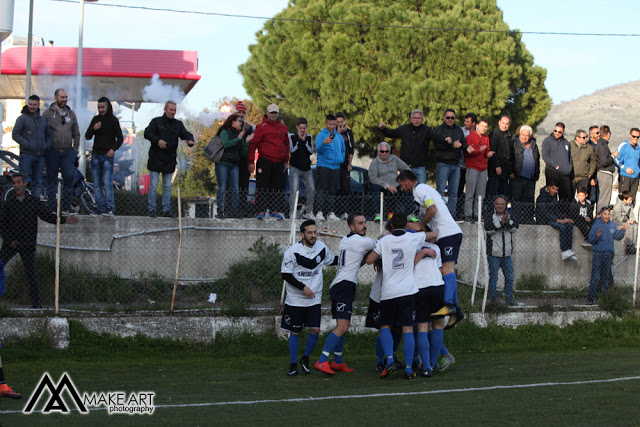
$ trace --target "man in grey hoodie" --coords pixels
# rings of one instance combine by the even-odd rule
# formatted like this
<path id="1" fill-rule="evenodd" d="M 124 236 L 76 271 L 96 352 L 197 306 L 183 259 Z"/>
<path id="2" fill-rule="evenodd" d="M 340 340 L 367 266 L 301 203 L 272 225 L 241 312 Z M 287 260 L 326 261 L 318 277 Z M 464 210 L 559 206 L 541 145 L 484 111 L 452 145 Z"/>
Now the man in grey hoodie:
<path id="1" fill-rule="evenodd" d="M 55 102 L 42 114 L 49 124 L 52 135 L 51 145 L 46 153 L 48 196 L 48 202 L 50 211 L 56 210 L 56 203 L 57 181 L 58 172 L 62 172 L 63 186 L 63 192 L 61 204 L 61 210 L 67 214 L 71 212 L 71 198 L 75 165 L 80 139 L 80 135 L 77 117 L 67 104 L 67 94 L 64 89 L 59 88 L 54 93 Z"/>
<path id="2" fill-rule="evenodd" d="M 41 99 L 36 95 L 31 95 L 28 100 L 27 105 L 23 107 L 21 116 L 18 117 L 12 132 L 12 138 L 20 145 L 19 168 L 24 175 L 32 191 L 32 195 L 38 199 L 42 192 L 42 182 L 45 160 L 45 154 L 51 143 L 52 136 L 46 119 L 40 115 L 39 103 Z"/>

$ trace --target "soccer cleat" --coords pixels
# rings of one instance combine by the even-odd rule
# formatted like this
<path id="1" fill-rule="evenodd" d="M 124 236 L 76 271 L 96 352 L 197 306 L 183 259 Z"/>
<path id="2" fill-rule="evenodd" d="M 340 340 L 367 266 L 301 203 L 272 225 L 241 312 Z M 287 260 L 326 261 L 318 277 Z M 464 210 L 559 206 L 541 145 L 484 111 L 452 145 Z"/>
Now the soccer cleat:
<path id="1" fill-rule="evenodd" d="M 324 221 L 325 219 L 324 215 L 322 211 L 318 211 L 315 217 L 316 220 L 319 220 Z"/>
<path id="2" fill-rule="evenodd" d="M 378 373 L 382 373 L 384 369 L 384 364 L 382 363 L 377 363 L 376 368 L 376 372 Z"/>
<path id="3" fill-rule="evenodd" d="M 439 310 L 435 312 L 430 315 L 431 318 L 443 318 L 446 316 L 451 316 L 455 314 L 456 308 L 452 306 L 445 305 Z"/>
<path id="4" fill-rule="evenodd" d="M 442 356 L 438 364 L 438 370 L 439 372 L 443 372 L 447 370 L 454 362 L 455 364 L 455 357 L 449 353 L 445 354 L 447 355 Z"/>
<path id="5" fill-rule="evenodd" d="M 396 370 L 396 367 L 394 363 L 385 366 L 385 367 L 380 375 L 381 380 L 382 379 L 386 379 L 390 377 Z"/>
<path id="6" fill-rule="evenodd" d="M 298 371 L 297 364 L 295 363 L 291 363 L 290 366 L 289 370 L 287 374 L 288 376 L 293 377 L 291 376 L 296 376 L 298 375 Z"/>
<path id="7" fill-rule="evenodd" d="M 318 360 L 314 366 L 316 370 L 318 370 L 326 374 L 331 375 L 335 375 L 335 371 L 333 371 L 329 365 L 328 361 L 322 362 L 321 364 Z"/>
<path id="8" fill-rule="evenodd" d="M 422 370 L 422 366 L 420 362 L 421 361 L 415 360 L 412 363 L 412 370 L 414 371 L 418 371 Z"/>
<path id="9" fill-rule="evenodd" d="M 18 399 L 22 397 L 21 395 L 13 391 L 11 387 L 9 387 L 5 382 L 4 384 L 0 384 L 0 397 L 4 397 Z"/>
<path id="10" fill-rule="evenodd" d="M 445 327 L 443 328 L 446 330 L 451 328 L 455 326 L 464 319 L 465 316 L 463 311 L 459 307 L 455 307 L 455 311 L 453 312 L 449 315 L 449 319 Z"/>
<path id="11" fill-rule="evenodd" d="M 431 378 L 433 374 L 433 372 L 432 368 L 429 368 L 422 370 L 421 375 L 422 377 Z"/>
<path id="12" fill-rule="evenodd" d="M 378 223 L 379 222 L 381 221 L 381 217 L 380 215 L 376 215 L 374 218 L 374 222 Z"/>
<path id="13" fill-rule="evenodd" d="M 257 215 L 257 219 L 262 220 L 264 220 L 267 212 L 261 212 Z"/>
<path id="14" fill-rule="evenodd" d="M 411 380 L 416 378 L 416 373 L 414 372 L 406 372 L 405 370 L 404 375 L 404 379 L 406 379 Z"/>
<path id="15" fill-rule="evenodd" d="M 407 221 L 410 222 L 419 222 L 419 219 L 414 215 L 408 215 L 407 217 Z"/>
<path id="16" fill-rule="evenodd" d="M 309 363 L 309 359 L 308 357 L 303 355 L 300 360 L 299 362 L 301 366 L 302 370 L 305 375 L 309 375 L 310 373 Z"/>
<path id="17" fill-rule="evenodd" d="M 339 364 L 334 361 L 331 362 L 330 368 L 334 370 L 335 371 L 345 372 L 347 373 L 355 371 L 353 370 L 355 369 L 348 368 L 345 362 Z"/>

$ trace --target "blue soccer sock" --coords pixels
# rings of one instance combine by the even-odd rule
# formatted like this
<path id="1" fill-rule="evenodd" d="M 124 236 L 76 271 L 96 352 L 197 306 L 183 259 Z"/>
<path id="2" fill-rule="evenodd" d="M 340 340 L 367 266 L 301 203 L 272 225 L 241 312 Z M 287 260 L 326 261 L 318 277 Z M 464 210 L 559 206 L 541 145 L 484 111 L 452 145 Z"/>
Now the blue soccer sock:
<path id="1" fill-rule="evenodd" d="M 305 357 L 309 357 L 318 341 L 319 337 L 319 335 L 310 333 L 309 334 L 306 341 L 306 346 L 304 352 Z"/>
<path id="2" fill-rule="evenodd" d="M 413 356 L 415 348 L 415 342 L 413 332 L 404 333 L 404 337 L 403 350 L 405 357 L 405 372 L 412 372 L 412 368 Z"/>
<path id="3" fill-rule="evenodd" d="M 428 337 L 426 332 L 418 332 L 416 342 L 416 347 L 419 354 L 422 360 L 424 370 L 425 369 L 429 368 L 433 365 L 430 361 L 431 357 L 430 352 L 430 345 Z"/>
<path id="4" fill-rule="evenodd" d="M 376 349 L 376 364 L 384 363 L 384 353 L 381 338 L 379 334 L 376 338 L 376 343 L 375 341 Z"/>
<path id="5" fill-rule="evenodd" d="M 449 353 L 447 349 L 444 344 L 445 343 L 442 343 L 440 351 L 440 354 L 443 356 L 447 355 Z"/>
<path id="6" fill-rule="evenodd" d="M 344 346 L 344 342 L 345 338 L 344 335 L 341 337 L 339 337 L 334 349 L 334 359 L 335 363 L 339 364 L 344 363 L 342 356 Z"/>
<path id="7" fill-rule="evenodd" d="M 392 334 L 390 328 L 383 328 L 380 332 L 383 350 L 386 358 L 386 365 L 389 366 L 394 361 L 393 356 L 393 350 L 394 342 Z"/>
<path id="8" fill-rule="evenodd" d="M 291 363 L 297 363 L 297 357 L 299 346 L 299 335 L 295 335 L 291 333 L 289 335 L 289 341 L 288 339 L 289 345 L 290 359 Z"/>
<path id="9" fill-rule="evenodd" d="M 334 350 L 336 344 L 340 338 L 335 333 L 331 332 L 327 338 L 324 345 L 321 356 L 318 361 L 321 363 L 327 362 L 330 355 Z"/>
<path id="10" fill-rule="evenodd" d="M 457 281 L 455 273 L 449 273 L 443 277 L 444 283 L 444 303 L 448 305 L 457 305 L 457 298 L 455 298 L 457 287 Z"/>
<path id="11" fill-rule="evenodd" d="M 443 329 L 437 329 L 433 331 L 433 332 L 430 338 L 430 356 L 431 366 L 435 367 L 437 360 L 438 356 L 443 348 Z"/>

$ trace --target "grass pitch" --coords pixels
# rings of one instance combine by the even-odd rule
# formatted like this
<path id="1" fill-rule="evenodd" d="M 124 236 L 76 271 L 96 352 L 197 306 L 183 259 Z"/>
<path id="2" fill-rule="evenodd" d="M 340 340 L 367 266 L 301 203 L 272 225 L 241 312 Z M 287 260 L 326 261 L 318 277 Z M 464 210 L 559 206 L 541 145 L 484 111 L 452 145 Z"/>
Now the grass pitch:
<path id="1" fill-rule="evenodd" d="M 384 424 L 409 425 L 443 423 L 458 425 L 521 424 L 533 425 L 636 424 L 640 414 L 637 397 L 640 393 L 640 320 L 635 316 L 621 321 L 610 320 L 575 325 L 564 329 L 546 326 L 533 326 L 512 330 L 495 327 L 484 329 L 464 324 L 445 334 L 445 342 L 457 361 L 448 371 L 428 379 L 404 380 L 400 371 L 388 380 L 379 380 L 374 370 L 373 334 L 348 336 L 345 347 L 345 359 L 356 372 L 329 377 L 314 370 L 309 376 L 287 377 L 288 358 L 287 343 L 272 337 L 261 336 L 221 337 L 212 346 L 151 340 L 146 338 L 122 339 L 89 333 L 76 324 L 71 325 L 72 344 L 67 351 L 52 350 L 43 338 L 18 342 L 5 342 L 2 353 L 7 381 L 24 396 L 21 400 L 0 399 L 0 424 L 5 425 L 144 425 L 265 425 L 301 424 L 305 425 Z M 74 412 L 68 415 L 20 414 L 45 370 L 57 381 L 63 371 L 69 374 L 80 392 L 119 391 L 154 391 L 156 408 L 153 415 L 108 415 L 105 410 L 92 411 L 87 416 Z M 315 363 L 323 343 L 321 339 L 311 359 Z M 42 409 L 47 399 L 42 397 L 37 408 Z"/>

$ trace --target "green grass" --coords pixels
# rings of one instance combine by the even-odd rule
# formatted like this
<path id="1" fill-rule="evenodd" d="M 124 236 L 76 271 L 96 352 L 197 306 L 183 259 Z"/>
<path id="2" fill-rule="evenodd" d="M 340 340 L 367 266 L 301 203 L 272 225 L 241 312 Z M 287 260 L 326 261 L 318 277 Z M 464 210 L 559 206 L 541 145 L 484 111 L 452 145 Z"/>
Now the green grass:
<path id="1" fill-rule="evenodd" d="M 18 342 L 4 342 L 2 353 L 7 381 L 26 397 L 19 401 L 0 399 L 0 411 L 21 411 L 44 371 L 48 371 L 57 380 L 62 372 L 68 372 L 81 393 L 97 391 L 154 391 L 156 405 L 263 400 L 296 399 L 301 401 L 195 407 L 157 408 L 153 416 L 108 416 L 104 410 L 85 415 L 0 414 L 1 425 L 33 425 L 40 422 L 49 425 L 111 425 L 115 422 L 139 425 L 195 425 L 356 424 L 360 425 L 390 423 L 401 425 L 421 423 L 428 415 L 428 423 L 449 422 L 464 424 L 633 424 L 640 418 L 640 410 L 636 401 L 640 388 L 640 380 L 606 383 L 563 385 L 512 389 L 452 391 L 473 388 L 608 379 L 640 375 L 640 318 L 628 315 L 623 321 L 605 320 L 592 323 L 583 322 L 564 329 L 550 326 L 528 326 L 516 330 L 496 327 L 484 329 L 466 323 L 446 333 L 444 342 L 457 359 L 448 372 L 431 378 L 405 382 L 398 374 L 388 380 L 379 380 L 374 370 L 374 333 L 349 335 L 345 345 L 345 358 L 356 372 L 328 377 L 315 372 L 308 376 L 285 377 L 288 361 L 287 342 L 271 336 L 220 336 L 210 345 L 138 337 L 124 339 L 89 332 L 71 321 L 71 346 L 65 351 L 53 350 L 42 336 Z M 403 395 L 353 398 L 339 396 L 383 394 L 404 393 Z M 321 339 L 312 356 L 312 361 L 318 357 L 323 343 Z M 312 399 L 331 396 L 340 398 L 329 400 Z M 414 394 L 435 391 L 431 394 Z"/>

